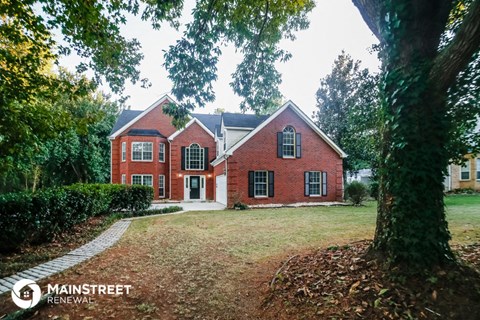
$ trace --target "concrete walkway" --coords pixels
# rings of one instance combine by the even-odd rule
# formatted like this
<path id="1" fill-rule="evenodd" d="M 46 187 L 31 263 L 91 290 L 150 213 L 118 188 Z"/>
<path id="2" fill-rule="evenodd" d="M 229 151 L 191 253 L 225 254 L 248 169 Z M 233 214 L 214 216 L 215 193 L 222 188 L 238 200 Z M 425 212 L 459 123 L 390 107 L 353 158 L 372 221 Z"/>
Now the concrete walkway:
<path id="1" fill-rule="evenodd" d="M 183 211 L 208 211 L 223 210 L 227 207 L 225 205 L 215 202 L 187 202 L 183 201 L 185 202 L 180 202 L 174 203 L 176 202 L 160 203 L 153 203 L 150 208 L 151 209 L 161 209 L 167 207 L 175 206 L 179 206 L 183 208 Z"/>
<path id="2" fill-rule="evenodd" d="M 109 229 L 104 232 L 98 237 L 92 241 L 76 249 L 61 257 L 55 259 L 48 262 L 18 273 L 0 280 L 0 294 L 10 291 L 15 283 L 22 279 L 29 279 L 35 281 L 43 279 L 52 275 L 63 271 L 88 259 L 110 247 L 120 239 L 120 238 L 127 229 L 131 222 L 127 220 L 121 220 L 112 225 Z"/>

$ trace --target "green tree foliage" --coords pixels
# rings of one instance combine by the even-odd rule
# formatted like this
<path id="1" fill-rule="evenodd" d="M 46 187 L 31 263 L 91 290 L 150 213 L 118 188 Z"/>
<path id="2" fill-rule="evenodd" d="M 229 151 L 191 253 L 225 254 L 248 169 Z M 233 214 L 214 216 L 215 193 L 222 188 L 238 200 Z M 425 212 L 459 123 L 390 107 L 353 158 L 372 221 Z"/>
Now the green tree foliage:
<path id="1" fill-rule="evenodd" d="M 473 70 L 477 60 L 480 44 L 480 0 L 464 1 L 441 0 L 434 4 L 426 1 L 401 1 L 353 0 L 367 24 L 380 41 L 383 75 L 381 91 L 382 105 L 382 131 L 378 219 L 373 248 L 392 264 L 406 266 L 408 270 L 413 271 L 443 264 L 454 259 L 448 242 L 450 238 L 446 220 L 443 199 L 443 176 L 452 153 L 448 147 L 456 138 L 451 133 L 465 133 L 459 126 L 462 115 L 464 122 L 474 118 L 478 112 L 465 92 L 473 89 L 477 98 L 479 88 L 464 80 L 475 75 L 478 70 Z"/>
<path id="2" fill-rule="evenodd" d="M 343 51 L 336 59 L 331 73 L 321 79 L 319 88 L 316 94 L 318 112 L 314 112 L 314 118 L 317 125 L 333 139 L 349 156 L 344 161 L 344 171 L 356 171 L 363 168 L 373 168 L 375 160 L 375 156 L 378 146 L 378 114 L 379 108 L 378 85 L 379 77 L 369 73 L 368 69 L 361 69 L 361 61 L 355 61 Z"/>
<path id="3" fill-rule="evenodd" d="M 40 187 L 47 187 L 82 182 L 96 182 L 101 183 L 109 181 L 109 168 L 110 146 L 107 138 L 116 119 L 119 107 L 117 103 L 110 102 L 108 98 L 97 92 L 93 86 L 82 77 L 76 77 L 64 72 L 59 77 L 63 79 L 59 83 L 70 83 L 69 88 L 56 98 L 56 103 L 54 107 L 58 112 L 51 115 L 62 114 L 62 125 L 57 125 L 51 129 L 55 130 L 46 137 L 33 132 L 28 136 L 32 139 L 21 144 L 22 148 L 13 155 L 3 158 L 3 169 L 0 175 L 0 192 L 24 190 L 34 190 Z"/>
<path id="4" fill-rule="evenodd" d="M 281 97 L 278 87 L 281 81 L 281 76 L 274 66 L 277 61 L 285 61 L 290 58 L 290 54 L 279 48 L 279 41 L 285 38 L 294 39 L 294 31 L 307 28 L 309 23 L 305 15 L 313 9 L 315 3 L 309 0 L 301 1 L 283 1 L 272 2 L 268 0 L 254 1 L 221 1 L 204 0 L 198 1 L 193 11 L 194 21 L 186 25 L 186 30 L 182 38 L 165 53 L 165 66 L 173 83 L 173 92 L 180 104 L 177 108 L 168 109 L 169 113 L 176 118 L 184 117 L 197 106 L 202 107 L 216 98 L 211 83 L 217 79 L 216 71 L 218 59 L 221 54 L 221 44 L 232 43 L 245 56 L 234 73 L 231 85 L 235 93 L 244 98 L 240 106 L 242 110 L 251 109 L 259 113 L 266 110 L 275 110 Z"/>

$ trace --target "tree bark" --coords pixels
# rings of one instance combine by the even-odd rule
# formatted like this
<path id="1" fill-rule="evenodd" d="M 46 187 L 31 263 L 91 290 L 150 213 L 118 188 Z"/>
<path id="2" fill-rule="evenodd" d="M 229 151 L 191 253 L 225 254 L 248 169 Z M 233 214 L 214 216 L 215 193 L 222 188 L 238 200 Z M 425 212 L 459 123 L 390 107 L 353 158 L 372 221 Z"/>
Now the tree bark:
<path id="1" fill-rule="evenodd" d="M 441 36 L 445 29 L 453 1 L 443 0 L 436 1 L 352 0 L 373 32 L 381 41 L 383 75 L 381 91 L 383 116 L 382 147 L 379 172 L 380 180 L 380 191 L 376 231 L 372 248 L 390 264 L 407 267 L 403 271 L 415 272 L 422 269 L 444 264 L 454 259 L 449 245 L 450 235 L 445 217 L 443 187 L 444 173 L 449 161 L 446 146 L 449 139 L 450 124 L 447 119 L 447 91 L 460 71 L 465 67 L 478 48 L 477 36 L 480 40 L 479 0 L 474 1 L 455 38 L 440 55 L 438 51 Z"/>

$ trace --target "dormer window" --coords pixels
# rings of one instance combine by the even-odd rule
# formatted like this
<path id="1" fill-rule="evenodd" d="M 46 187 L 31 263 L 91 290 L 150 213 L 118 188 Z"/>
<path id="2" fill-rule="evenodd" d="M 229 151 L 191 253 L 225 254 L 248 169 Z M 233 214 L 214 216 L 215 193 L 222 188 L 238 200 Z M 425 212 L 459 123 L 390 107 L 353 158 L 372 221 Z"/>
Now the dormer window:
<path id="1" fill-rule="evenodd" d="M 277 132 L 277 158 L 283 158 L 288 159 L 301 158 L 301 133 L 296 133 L 295 129 L 291 126 L 286 126 L 282 132 Z"/>

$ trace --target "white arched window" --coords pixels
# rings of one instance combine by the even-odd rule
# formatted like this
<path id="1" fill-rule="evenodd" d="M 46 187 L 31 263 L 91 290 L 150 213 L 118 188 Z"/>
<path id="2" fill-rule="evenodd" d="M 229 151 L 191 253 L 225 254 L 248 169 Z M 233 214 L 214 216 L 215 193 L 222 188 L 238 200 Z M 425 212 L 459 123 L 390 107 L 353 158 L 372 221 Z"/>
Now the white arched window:
<path id="1" fill-rule="evenodd" d="M 288 126 L 284 128 L 283 133 L 283 144 L 282 142 L 283 148 L 283 157 L 286 158 L 294 158 L 295 156 L 295 130 L 292 126 Z"/>
<path id="2" fill-rule="evenodd" d="M 187 147 L 186 150 L 186 170 L 204 170 L 204 148 L 201 148 L 199 144 L 194 143 Z"/>

